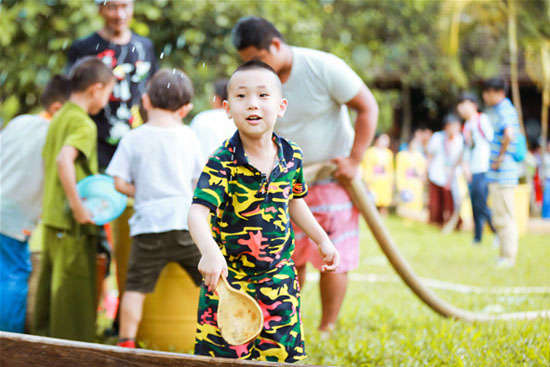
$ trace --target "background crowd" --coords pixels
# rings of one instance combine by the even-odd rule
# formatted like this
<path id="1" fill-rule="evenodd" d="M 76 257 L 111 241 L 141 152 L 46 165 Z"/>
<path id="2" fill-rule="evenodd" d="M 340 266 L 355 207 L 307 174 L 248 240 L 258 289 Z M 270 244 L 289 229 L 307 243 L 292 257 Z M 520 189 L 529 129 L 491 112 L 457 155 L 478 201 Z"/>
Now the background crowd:
<path id="1" fill-rule="evenodd" d="M 128 211 L 140 211 L 130 222 L 131 234 L 145 249 L 158 239 L 144 239 L 143 234 L 185 230 L 188 203 L 183 203 L 167 218 L 159 218 L 153 209 L 142 206 L 148 195 L 167 182 L 154 180 L 176 166 L 169 160 L 176 156 L 187 156 L 186 175 L 173 187 L 162 187 L 167 192 L 186 191 L 179 196 L 190 197 L 191 179 L 196 180 L 204 163 L 216 148 L 235 133 L 236 126 L 223 109 L 223 101 L 227 99 L 227 79 L 222 78 L 213 83 L 210 110 L 198 113 L 183 130 L 175 128 L 170 145 L 185 151 L 165 151 L 161 157 L 146 147 L 153 142 L 160 109 L 171 112 L 159 120 L 181 120 L 192 110 L 193 86 L 189 77 L 175 69 L 160 69 L 152 40 L 130 31 L 133 1 L 99 1 L 98 9 L 104 23 L 100 30 L 72 43 L 67 52 L 66 76 L 54 76 L 47 84 L 41 96 L 43 111 L 37 114 L 20 116 L 7 123 L 1 133 L 2 224 L 1 231 L 3 263 L 2 286 L 10 298 L 2 297 L 2 330 L 23 331 L 28 277 L 31 271 L 28 238 L 40 217 L 44 228 L 42 271 L 35 312 L 34 331 L 38 334 L 92 341 L 95 334 L 95 314 L 97 309 L 92 261 L 96 252 L 116 253 L 118 236 L 108 241 L 109 232 L 115 228 L 129 227 L 125 218 L 103 228 L 94 228 L 79 199 L 68 195 L 77 181 L 92 173 L 105 172 L 121 179 L 116 188 L 132 197 L 138 189 L 142 195 Z M 518 183 L 527 183 L 532 200 L 528 202 L 534 212 L 543 210 L 543 192 L 550 165 L 550 143 L 540 141 L 527 147 L 525 135 L 520 127 L 517 110 L 508 97 L 508 85 L 502 78 L 486 79 L 478 93 L 463 93 L 441 123 L 442 129 L 437 132 L 425 127 L 416 128 L 408 141 L 397 147 L 398 139 L 383 132 L 376 137 L 371 148 L 366 148 L 376 125 L 377 105 L 370 91 L 356 73 L 337 57 L 287 45 L 277 29 L 262 25 L 267 44 L 260 46 L 254 40 L 233 38 L 233 43 L 243 61 L 259 58 L 272 66 L 284 83 L 283 92 L 291 101 L 306 101 L 282 119 L 280 130 L 298 140 L 304 151 L 304 164 L 340 158 L 338 175 L 345 179 L 355 172 L 355 160 L 380 212 L 386 213 L 395 209 L 398 215 L 421 218 L 426 207 L 429 221 L 440 226 L 462 227 L 461 210 L 469 197 L 474 226 L 473 244 L 480 244 L 485 224 L 495 233 L 495 245 L 500 247 L 499 266 L 514 266 L 519 246 L 515 194 Z M 348 227 L 331 226 L 331 235 L 345 237 L 341 251 L 348 256 L 336 274 L 320 274 L 323 314 L 319 329 L 330 331 L 338 315 L 347 284 L 346 273 L 357 266 L 358 218 L 350 203 Z M 144 295 L 149 292 L 165 263 L 157 263 L 153 269 L 136 269 L 136 262 L 143 262 L 133 252 L 130 256 L 131 278 L 118 285 L 120 290 L 130 285 L 121 309 L 123 326 L 120 331 L 122 344 L 135 337 Z M 349 200 L 335 182 L 313 184 L 308 200 L 312 208 L 348 206 Z M 297 242 L 304 242 L 297 256 L 298 275 L 302 286 L 305 279 L 305 264 L 309 260 L 317 266 L 304 234 L 296 231 Z M 146 172 L 148 167 L 139 164 L 147 159 L 158 163 L 159 173 L 148 172 L 140 182 L 150 181 L 145 189 L 132 186 L 131 174 Z M 201 278 L 196 272 L 198 254 L 176 255 L 198 284 Z M 139 271 L 155 273 L 152 284 L 139 284 Z M 188 234 L 178 233 L 166 241 L 191 243 Z M 293 123 L 305 114 L 312 116 L 303 123 L 301 132 L 295 131 Z M 329 119 L 339 122 L 324 129 L 313 126 Z M 342 216 L 331 209 L 321 213 L 318 217 Z M 292 66 L 308 77 L 298 78 L 289 71 Z M 333 87 L 328 93 L 319 93 L 322 82 Z M 334 221 L 318 219 L 327 231 Z M 351 126 L 347 108 L 354 112 L 355 124 Z M 330 144 L 320 144 L 320 137 L 331 136 Z M 60 300 L 55 294 L 61 288 L 67 291 Z M 327 79 L 321 82 L 312 76 L 317 72 Z M 155 89 L 154 77 L 166 89 Z M 315 113 L 327 106 L 325 118 Z M 73 304 L 86 305 L 73 314 Z M 128 157 L 138 155 L 142 158 L 132 163 Z M 49 130 L 47 122 L 53 119 L 57 122 Z M 75 275 L 81 283 L 69 278 L 67 274 Z M 143 218 L 155 217 L 153 225 Z M 180 134 L 196 138 L 177 138 Z"/>

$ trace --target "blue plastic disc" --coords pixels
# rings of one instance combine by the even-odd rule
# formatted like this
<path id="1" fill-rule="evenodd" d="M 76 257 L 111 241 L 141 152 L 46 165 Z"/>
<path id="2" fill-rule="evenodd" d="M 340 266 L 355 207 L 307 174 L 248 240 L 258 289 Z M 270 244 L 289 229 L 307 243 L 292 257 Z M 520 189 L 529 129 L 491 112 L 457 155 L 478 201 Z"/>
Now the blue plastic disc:
<path id="1" fill-rule="evenodd" d="M 92 214 L 92 218 L 96 225 L 102 225 L 112 221 L 121 215 L 126 208 L 127 200 L 126 195 L 120 193 L 115 189 L 113 177 L 101 174 L 96 174 L 85 178 L 77 183 L 77 190 L 80 197 L 83 201 L 85 206 Z"/>

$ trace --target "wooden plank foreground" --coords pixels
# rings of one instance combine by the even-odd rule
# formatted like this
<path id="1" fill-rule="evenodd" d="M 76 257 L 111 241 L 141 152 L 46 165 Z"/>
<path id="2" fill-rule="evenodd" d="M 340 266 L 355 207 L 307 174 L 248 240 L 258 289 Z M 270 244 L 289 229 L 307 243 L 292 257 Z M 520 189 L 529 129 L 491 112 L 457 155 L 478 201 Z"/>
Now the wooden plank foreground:
<path id="1" fill-rule="evenodd" d="M 165 352 L 160 352 L 142 349 L 131 349 L 99 344 L 80 342 L 22 334 L 4 332 L 0 331 L 0 367 L 65 367 L 69 366 L 90 367 L 111 366 L 152 367 L 156 366 L 163 367 L 194 367 L 213 366 L 232 367 L 253 366 L 257 367 L 296 366 L 292 364 L 217 358 Z"/>

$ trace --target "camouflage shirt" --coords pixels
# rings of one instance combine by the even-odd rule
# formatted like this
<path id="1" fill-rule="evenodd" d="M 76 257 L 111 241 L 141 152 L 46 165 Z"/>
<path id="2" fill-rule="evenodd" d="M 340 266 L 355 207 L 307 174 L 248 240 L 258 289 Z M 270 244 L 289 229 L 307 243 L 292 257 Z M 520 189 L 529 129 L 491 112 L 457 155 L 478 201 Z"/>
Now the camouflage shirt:
<path id="1" fill-rule="evenodd" d="M 255 359 L 279 362 L 295 362 L 305 358 L 305 354 L 300 309 L 299 285 L 294 264 L 291 258 L 294 247 L 294 235 L 289 217 L 289 200 L 306 196 L 307 187 L 304 181 L 301 149 L 274 134 L 273 139 L 278 149 L 278 160 L 268 177 L 249 164 L 238 132 L 216 151 L 204 168 L 196 189 L 193 202 L 207 206 L 211 211 L 211 226 L 213 235 L 227 261 L 229 273 L 227 280 L 235 288 L 245 292 L 256 299 L 264 315 L 264 327 L 258 338 L 244 345 L 238 346 L 229 345 L 222 337 L 217 324 L 218 295 L 202 287 L 199 302 L 195 354 L 229 358 Z"/>

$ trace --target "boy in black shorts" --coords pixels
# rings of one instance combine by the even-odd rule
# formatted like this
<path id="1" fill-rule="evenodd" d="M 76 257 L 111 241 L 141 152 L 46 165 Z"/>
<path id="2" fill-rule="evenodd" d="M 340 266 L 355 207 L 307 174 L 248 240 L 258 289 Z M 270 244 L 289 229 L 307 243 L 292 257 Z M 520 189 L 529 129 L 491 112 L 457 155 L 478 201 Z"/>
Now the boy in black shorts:
<path id="1" fill-rule="evenodd" d="M 200 255 L 187 230 L 187 214 L 191 203 L 194 187 L 203 167 L 199 143 L 191 129 L 183 124 L 182 120 L 192 108 L 193 87 L 188 77 L 181 71 L 174 69 L 162 69 L 154 75 L 142 100 L 148 118 L 147 123 L 131 131 L 122 139 L 106 172 L 115 178 L 115 188 L 126 195 L 135 197 L 135 213 L 130 220 L 130 233 L 132 242 L 126 287 L 121 304 L 121 320 L 118 346 L 135 347 L 135 338 L 142 313 L 143 302 L 147 293 L 151 293 L 162 270 L 169 261 L 178 262 L 189 274 L 198 286 L 202 280 L 197 268 Z"/>

